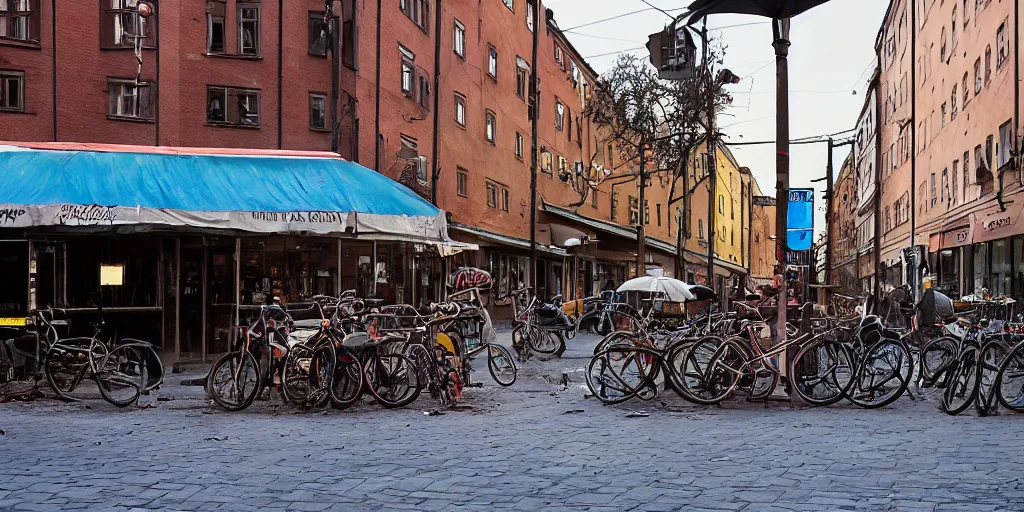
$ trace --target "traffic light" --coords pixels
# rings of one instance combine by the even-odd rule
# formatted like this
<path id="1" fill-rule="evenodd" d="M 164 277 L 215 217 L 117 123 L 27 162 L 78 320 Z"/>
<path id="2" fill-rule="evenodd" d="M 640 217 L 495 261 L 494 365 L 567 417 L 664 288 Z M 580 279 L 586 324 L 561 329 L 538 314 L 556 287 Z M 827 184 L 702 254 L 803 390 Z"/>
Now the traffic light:
<path id="1" fill-rule="evenodd" d="M 647 47 L 650 52 L 651 63 L 658 69 L 660 78 L 668 80 L 685 80 L 693 76 L 696 53 L 696 46 L 691 35 L 685 26 L 678 26 L 673 23 L 660 32 L 650 35 Z"/>

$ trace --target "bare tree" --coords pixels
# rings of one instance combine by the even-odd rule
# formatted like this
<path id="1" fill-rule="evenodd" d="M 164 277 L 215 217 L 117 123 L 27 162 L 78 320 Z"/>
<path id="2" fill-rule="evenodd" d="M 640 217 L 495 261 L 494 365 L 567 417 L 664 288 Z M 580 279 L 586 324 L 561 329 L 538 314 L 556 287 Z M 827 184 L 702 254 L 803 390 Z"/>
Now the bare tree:
<path id="1" fill-rule="evenodd" d="M 637 273 L 643 275 L 646 242 L 644 208 L 646 186 L 653 175 L 664 173 L 672 176 L 669 206 L 680 198 L 674 198 L 677 179 L 685 177 L 687 157 L 706 135 L 709 102 L 714 102 L 716 112 L 732 102 L 722 88 L 722 83 L 713 66 L 699 71 L 690 79 L 679 81 L 666 81 L 659 79 L 657 71 L 646 62 L 632 55 L 626 54 L 619 57 L 612 69 L 600 77 L 585 113 L 595 122 L 608 127 L 608 140 L 614 144 L 619 160 L 608 180 L 617 184 L 639 179 L 639 208 L 641 212 L 637 220 L 638 250 Z M 723 50 L 719 49 L 711 60 L 714 65 L 720 65 Z M 693 191 L 689 188 L 683 197 Z"/>

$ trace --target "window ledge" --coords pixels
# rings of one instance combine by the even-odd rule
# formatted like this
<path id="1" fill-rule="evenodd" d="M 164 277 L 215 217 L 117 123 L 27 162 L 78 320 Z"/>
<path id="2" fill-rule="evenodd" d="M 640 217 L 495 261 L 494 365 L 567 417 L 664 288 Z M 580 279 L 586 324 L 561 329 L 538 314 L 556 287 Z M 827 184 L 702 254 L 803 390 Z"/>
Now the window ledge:
<path id="1" fill-rule="evenodd" d="M 331 129 L 327 128 L 319 128 L 309 127 L 309 130 L 313 132 L 322 133 L 331 133 L 332 131 Z"/>
<path id="2" fill-rule="evenodd" d="M 135 117 L 111 115 L 109 114 L 106 116 L 108 120 L 123 122 L 128 122 L 146 124 L 154 124 L 156 120 L 152 119 L 141 118 Z"/>
<path id="3" fill-rule="evenodd" d="M 22 109 L 10 109 L 0 108 L 0 114 L 7 114 L 28 115 L 35 116 L 39 114 L 33 112 L 27 112 Z"/>
<path id="4" fill-rule="evenodd" d="M 41 50 L 42 45 L 40 41 L 25 40 L 8 37 L 4 37 L 0 36 L 0 46 L 8 46 L 29 49 Z"/>
<path id="5" fill-rule="evenodd" d="M 325 59 L 329 58 L 328 57 L 328 53 L 326 52 L 323 54 L 315 53 L 307 50 L 307 54 L 310 56 Z"/>
<path id="6" fill-rule="evenodd" d="M 100 49 L 102 51 L 112 51 L 116 52 L 121 51 L 134 51 L 134 48 L 131 46 L 102 46 L 101 44 Z M 156 51 L 158 47 L 152 46 L 143 46 L 142 49 L 146 51 Z"/>
<path id="7" fill-rule="evenodd" d="M 237 60 L 252 61 L 261 62 L 264 60 L 262 56 L 244 55 L 237 54 L 217 53 L 212 53 L 206 52 L 202 54 L 208 57 L 232 60 Z"/>
<path id="8" fill-rule="evenodd" d="M 209 121 L 205 123 L 205 127 L 206 126 L 218 128 L 233 128 L 253 130 L 259 130 L 261 126 L 257 125 L 233 124 L 226 123 L 210 122 Z"/>

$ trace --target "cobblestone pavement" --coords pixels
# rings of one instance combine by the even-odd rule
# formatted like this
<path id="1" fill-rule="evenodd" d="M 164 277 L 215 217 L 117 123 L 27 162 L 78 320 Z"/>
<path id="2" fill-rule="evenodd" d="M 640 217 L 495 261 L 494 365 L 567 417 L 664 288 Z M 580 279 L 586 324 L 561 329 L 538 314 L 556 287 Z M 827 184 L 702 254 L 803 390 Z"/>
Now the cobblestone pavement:
<path id="1" fill-rule="evenodd" d="M 841 405 L 825 409 L 800 408 L 784 403 L 757 404 L 734 402 L 718 408 L 690 406 L 672 396 L 606 408 L 585 395 L 581 372 L 595 338 L 574 339 L 562 360 L 527 362 L 515 387 L 501 390 L 481 374 L 488 387 L 468 390 L 465 409 L 428 417 L 434 404 L 426 396 L 405 410 L 385 410 L 368 402 L 346 411 L 302 411 L 262 404 L 242 413 L 223 413 L 201 400 L 201 389 L 177 387 L 183 376 L 170 375 L 161 399 L 148 408 L 115 409 L 101 402 L 66 404 L 48 400 L 0 406 L 0 510 L 424 510 L 862 510 L 963 511 L 1024 510 L 1024 417 L 1012 414 L 989 418 L 945 416 L 934 399 L 902 400 L 883 410 L 864 410 Z M 569 376 L 569 386 L 560 385 L 562 372 Z"/>

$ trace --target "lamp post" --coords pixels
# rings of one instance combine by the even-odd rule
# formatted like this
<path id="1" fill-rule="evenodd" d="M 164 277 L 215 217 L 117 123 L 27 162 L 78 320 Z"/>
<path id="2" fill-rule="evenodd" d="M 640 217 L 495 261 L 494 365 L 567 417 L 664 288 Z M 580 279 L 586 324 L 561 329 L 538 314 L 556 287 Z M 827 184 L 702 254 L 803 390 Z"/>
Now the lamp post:
<path id="1" fill-rule="evenodd" d="M 776 158 L 777 181 L 776 186 L 776 223 L 777 241 L 776 245 L 777 261 L 776 275 L 782 276 L 777 305 L 777 337 L 779 343 L 784 343 L 786 339 L 788 288 L 786 280 L 786 258 L 788 205 L 789 193 L 789 120 L 788 59 L 790 23 L 788 18 L 773 20 L 773 45 L 776 56 L 777 87 Z M 787 353 L 787 359 L 791 355 Z"/>

